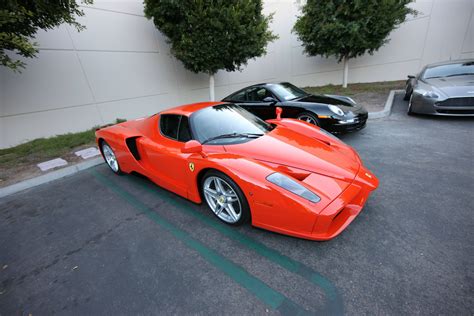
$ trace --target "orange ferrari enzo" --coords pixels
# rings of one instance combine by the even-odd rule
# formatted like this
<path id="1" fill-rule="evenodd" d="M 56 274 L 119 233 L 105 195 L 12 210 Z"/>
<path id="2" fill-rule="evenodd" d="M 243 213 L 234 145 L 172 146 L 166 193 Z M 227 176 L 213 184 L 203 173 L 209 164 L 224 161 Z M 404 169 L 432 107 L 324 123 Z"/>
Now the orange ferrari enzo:
<path id="1" fill-rule="evenodd" d="M 284 234 L 314 240 L 329 240 L 342 232 L 361 211 L 371 192 L 377 188 L 378 180 L 362 163 L 357 153 L 348 145 L 316 126 L 300 120 L 280 118 L 281 109 L 277 108 L 277 118 L 264 121 L 237 105 L 218 102 L 207 102 L 181 106 L 147 117 L 103 128 L 96 131 L 97 143 L 105 160 L 112 171 L 117 174 L 135 172 L 145 176 L 160 186 L 197 203 L 205 201 L 213 213 L 226 224 L 237 225 L 250 221 L 254 226 Z"/>

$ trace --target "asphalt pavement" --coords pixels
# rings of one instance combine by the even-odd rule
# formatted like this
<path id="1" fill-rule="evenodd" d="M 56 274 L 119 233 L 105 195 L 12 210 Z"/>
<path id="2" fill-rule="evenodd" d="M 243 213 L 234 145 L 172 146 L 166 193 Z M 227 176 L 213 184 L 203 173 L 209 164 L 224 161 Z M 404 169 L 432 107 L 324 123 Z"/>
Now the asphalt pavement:
<path id="1" fill-rule="evenodd" d="M 406 116 L 407 104 L 397 94 L 391 116 L 370 122 L 364 130 L 340 138 L 357 149 L 367 167 L 379 177 L 380 184 L 357 219 L 339 237 L 327 242 L 306 241 L 246 226 L 236 228 L 222 224 L 204 206 L 196 205 L 158 187 L 147 180 L 134 175 L 116 176 L 103 164 L 66 178 L 4 198 L 0 200 L 0 315 L 61 315 L 200 314 L 282 314 L 286 315 L 305 314 L 389 315 L 412 314 L 472 315 L 474 308 L 474 158 L 474 119 Z"/>

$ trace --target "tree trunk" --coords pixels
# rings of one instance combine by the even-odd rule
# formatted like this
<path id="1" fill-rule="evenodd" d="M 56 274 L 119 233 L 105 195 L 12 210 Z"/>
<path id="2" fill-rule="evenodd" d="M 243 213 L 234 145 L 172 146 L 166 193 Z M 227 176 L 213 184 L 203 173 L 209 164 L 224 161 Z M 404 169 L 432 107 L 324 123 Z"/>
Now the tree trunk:
<path id="1" fill-rule="evenodd" d="M 348 78 L 349 63 L 348 65 L 349 58 L 346 56 L 344 56 L 343 61 L 344 68 L 343 73 L 343 88 L 347 88 Z"/>
<path id="2" fill-rule="evenodd" d="M 214 74 L 210 74 L 209 79 L 209 95 L 210 101 L 215 101 L 215 91 L 214 78 Z"/>

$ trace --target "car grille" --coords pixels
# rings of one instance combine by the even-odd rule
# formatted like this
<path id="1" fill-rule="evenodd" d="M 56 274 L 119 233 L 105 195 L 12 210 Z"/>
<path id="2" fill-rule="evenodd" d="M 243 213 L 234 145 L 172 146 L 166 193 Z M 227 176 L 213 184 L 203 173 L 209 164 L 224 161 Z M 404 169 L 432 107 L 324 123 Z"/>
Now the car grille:
<path id="1" fill-rule="evenodd" d="M 452 110 L 436 109 L 436 112 L 444 114 L 448 114 L 465 115 L 473 115 L 474 113 L 474 109 L 472 110 Z"/>
<path id="2" fill-rule="evenodd" d="M 436 106 L 445 107 L 459 107 L 474 106 L 474 97 L 465 97 L 461 98 L 451 98 L 444 101 L 438 102 L 435 103 Z"/>

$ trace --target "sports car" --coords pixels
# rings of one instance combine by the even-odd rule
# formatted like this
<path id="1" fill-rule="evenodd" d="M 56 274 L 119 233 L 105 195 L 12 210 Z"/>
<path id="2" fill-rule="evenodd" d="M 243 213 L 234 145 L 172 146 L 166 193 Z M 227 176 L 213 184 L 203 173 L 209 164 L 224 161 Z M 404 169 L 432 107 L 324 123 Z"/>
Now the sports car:
<path id="1" fill-rule="evenodd" d="M 337 138 L 316 126 L 303 121 L 281 118 L 281 108 L 276 108 L 277 118 L 264 121 L 237 105 L 217 102 L 205 102 L 186 105 L 167 110 L 146 118 L 138 119 L 96 130 L 97 143 L 106 162 L 114 173 L 138 173 L 145 176 L 158 185 L 196 203 L 205 202 L 218 219 L 228 224 L 237 225 L 250 221 L 254 226 L 280 233 L 313 240 L 328 240 L 340 234 L 361 211 L 370 194 L 378 185 L 378 180 L 362 163 L 357 153 Z"/>
<path id="2" fill-rule="evenodd" d="M 281 107 L 284 111 L 284 117 L 299 119 L 320 127 L 334 134 L 357 131 L 365 127 L 368 116 L 368 112 L 363 107 L 359 105 L 350 97 L 337 95 L 318 95 L 310 94 L 288 82 L 280 83 L 267 83 L 257 84 L 240 90 L 223 99 L 222 101 L 238 104 L 259 117 L 265 120 L 274 116 L 276 106 Z"/>
<path id="3" fill-rule="evenodd" d="M 414 113 L 449 116 L 474 116 L 474 60 L 460 60 L 433 64 L 425 66 L 417 76 L 408 76 L 405 92 L 405 100 L 409 100 L 407 114 L 413 114 Z"/>

